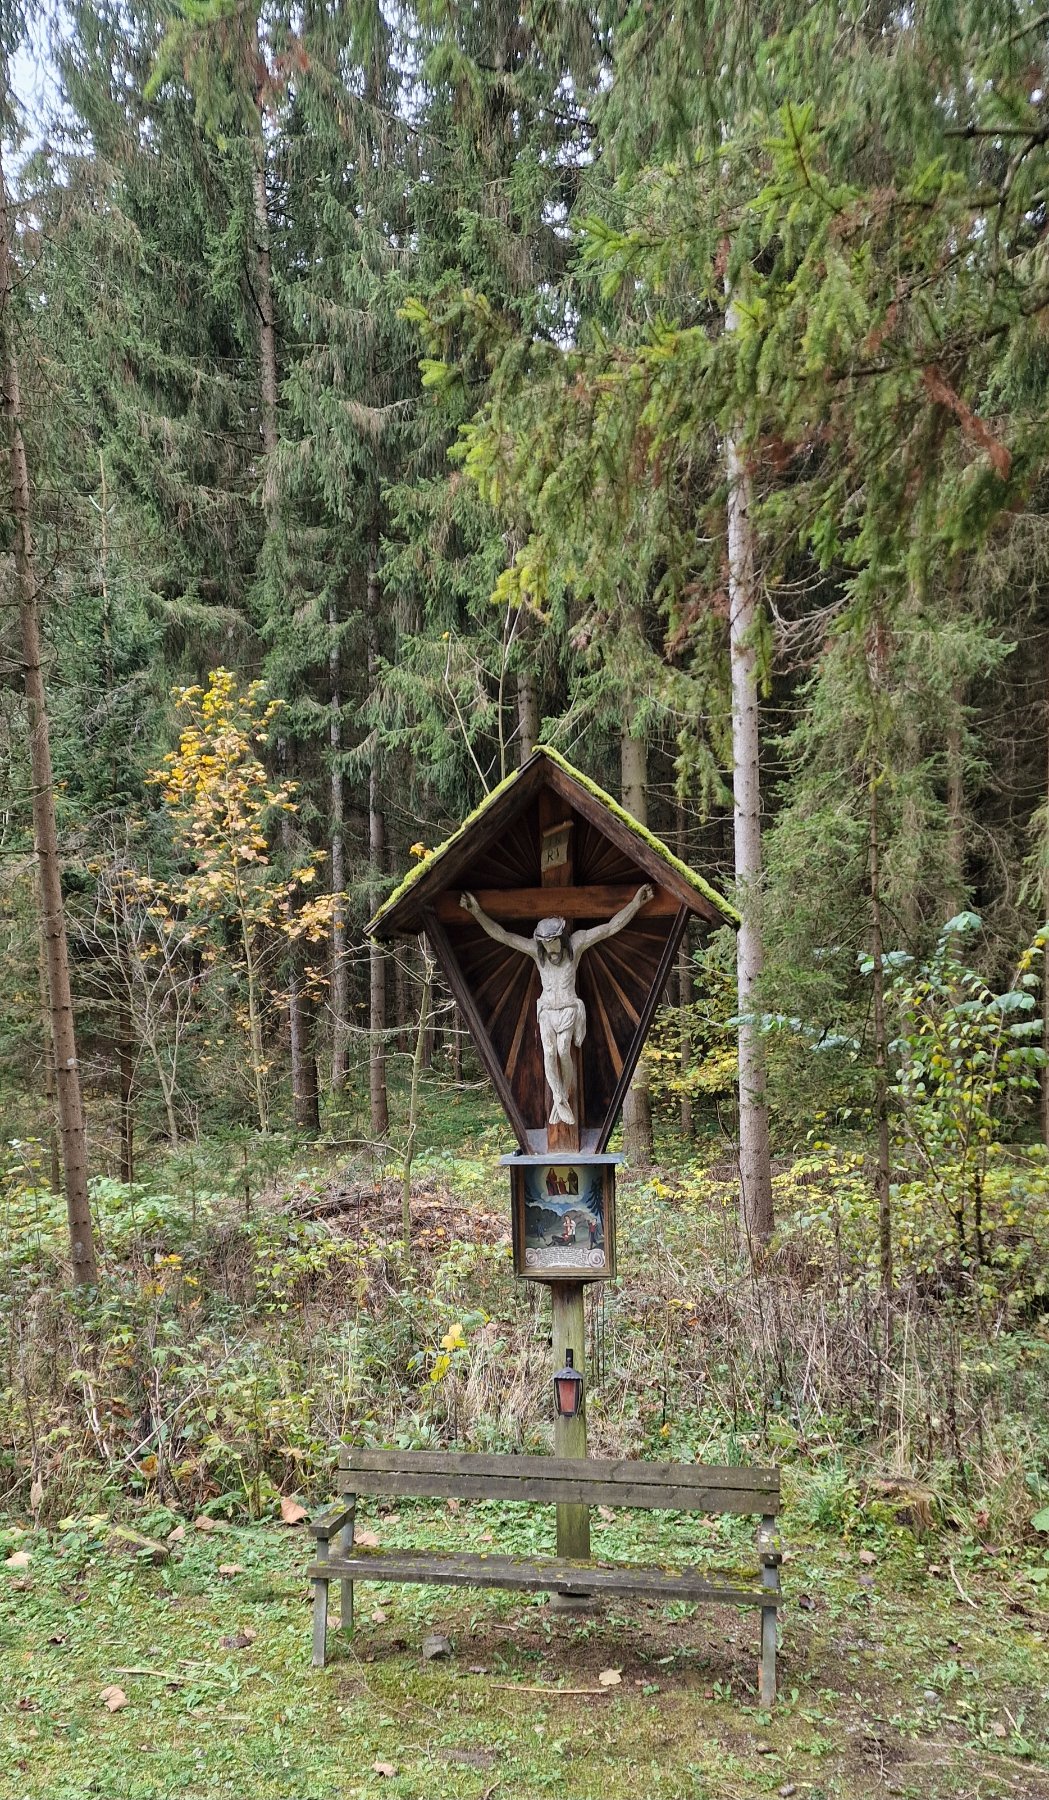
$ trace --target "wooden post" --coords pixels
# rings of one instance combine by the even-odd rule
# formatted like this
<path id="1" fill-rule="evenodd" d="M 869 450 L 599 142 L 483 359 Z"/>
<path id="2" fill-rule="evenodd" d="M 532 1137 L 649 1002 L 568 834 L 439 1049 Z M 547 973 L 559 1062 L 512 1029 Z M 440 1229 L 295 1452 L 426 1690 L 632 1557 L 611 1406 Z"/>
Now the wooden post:
<path id="1" fill-rule="evenodd" d="M 553 1337 L 553 1366 L 556 1371 L 565 1365 L 567 1349 L 573 1349 L 576 1368 L 583 1370 L 585 1357 L 584 1284 L 575 1282 L 551 1283 Z M 561 1503 L 557 1507 L 557 1551 L 559 1556 L 575 1559 L 590 1559 L 589 1509 L 586 1505 Z M 579 1412 L 571 1419 L 556 1415 L 554 1449 L 557 1457 L 587 1458 L 585 1388 Z"/>

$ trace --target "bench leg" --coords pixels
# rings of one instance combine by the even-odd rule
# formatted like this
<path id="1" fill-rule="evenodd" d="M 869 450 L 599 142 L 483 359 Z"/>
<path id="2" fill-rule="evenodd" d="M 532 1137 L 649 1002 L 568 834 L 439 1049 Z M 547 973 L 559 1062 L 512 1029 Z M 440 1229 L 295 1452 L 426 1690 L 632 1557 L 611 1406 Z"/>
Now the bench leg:
<path id="1" fill-rule="evenodd" d="M 340 1630 L 347 1635 L 352 1634 L 354 1627 L 354 1585 L 352 1580 L 344 1579 L 340 1583 Z M 355 1520 L 352 1514 L 349 1521 L 338 1534 L 336 1540 L 336 1553 L 346 1557 L 352 1549 L 354 1534 Z"/>
<path id="2" fill-rule="evenodd" d="M 313 1585 L 314 1589 L 313 1608 L 313 1635 L 312 1660 L 315 1667 L 321 1668 L 325 1666 L 328 1604 L 328 1581 L 324 1579 L 315 1579 Z"/>
<path id="3" fill-rule="evenodd" d="M 774 1605 L 761 1608 L 760 1704 L 763 1709 L 771 1709 L 776 1698 L 777 1609 Z"/>
<path id="4" fill-rule="evenodd" d="M 767 1591 L 771 1603 L 761 1608 L 761 1648 L 759 1673 L 760 1705 L 766 1709 L 772 1708 L 776 1697 L 776 1661 L 778 1604 L 780 1596 L 779 1568 L 782 1560 L 775 1516 L 764 1516 L 758 1534 L 758 1547 L 762 1589 Z"/>

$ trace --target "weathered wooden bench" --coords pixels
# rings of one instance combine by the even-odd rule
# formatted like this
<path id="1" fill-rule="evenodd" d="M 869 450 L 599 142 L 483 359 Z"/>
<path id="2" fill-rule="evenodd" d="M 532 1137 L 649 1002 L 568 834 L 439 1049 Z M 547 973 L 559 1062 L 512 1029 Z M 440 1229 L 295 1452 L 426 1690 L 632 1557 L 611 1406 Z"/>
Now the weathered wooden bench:
<path id="1" fill-rule="evenodd" d="M 341 1498 L 312 1520 L 318 1551 L 308 1573 L 314 1585 L 313 1662 L 320 1667 L 325 1663 L 329 1581 L 341 1582 L 341 1629 L 352 1631 L 354 1581 L 429 1583 L 563 1593 L 629 1594 L 761 1608 L 760 1703 L 769 1707 L 775 1698 L 777 1610 L 781 1603 L 776 1516 L 780 1509 L 779 1472 L 770 1468 L 706 1467 L 701 1465 L 342 1448 L 337 1483 Z M 759 1515 L 756 1573 L 718 1575 L 678 1564 L 634 1565 L 523 1556 L 360 1546 L 354 1544 L 355 1503 L 360 1495 L 603 1505 L 716 1514 Z"/>

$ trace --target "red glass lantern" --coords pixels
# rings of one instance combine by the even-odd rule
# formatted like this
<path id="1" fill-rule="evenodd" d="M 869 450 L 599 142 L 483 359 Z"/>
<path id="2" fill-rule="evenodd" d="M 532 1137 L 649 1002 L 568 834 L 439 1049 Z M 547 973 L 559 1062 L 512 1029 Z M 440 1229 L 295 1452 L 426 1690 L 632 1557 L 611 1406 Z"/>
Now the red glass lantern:
<path id="1" fill-rule="evenodd" d="M 571 1418 L 577 1416 L 582 1402 L 583 1388 L 583 1376 L 574 1366 L 574 1351 L 570 1348 L 566 1348 L 566 1362 L 564 1367 L 555 1373 L 553 1380 L 557 1413 L 562 1417 Z"/>

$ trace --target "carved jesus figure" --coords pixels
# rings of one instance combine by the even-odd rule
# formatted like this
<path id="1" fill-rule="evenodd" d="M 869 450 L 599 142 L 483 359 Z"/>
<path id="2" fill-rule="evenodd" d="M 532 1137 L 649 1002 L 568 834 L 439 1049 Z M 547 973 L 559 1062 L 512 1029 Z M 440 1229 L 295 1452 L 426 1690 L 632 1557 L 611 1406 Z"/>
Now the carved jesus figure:
<path id="1" fill-rule="evenodd" d="M 654 887 L 645 883 L 627 905 L 603 924 L 569 933 L 564 917 L 541 918 L 531 938 L 508 931 L 487 915 L 471 893 L 462 893 L 460 904 L 491 938 L 530 958 L 537 966 L 541 984 L 537 1012 L 546 1078 L 551 1097 L 549 1124 L 576 1124 L 571 1098 L 575 1080 L 573 1048 L 583 1045 L 587 1024 L 585 1007 L 576 990 L 576 971 L 579 960 L 587 949 L 621 932 L 654 895 Z"/>

